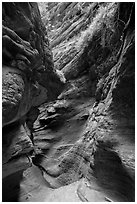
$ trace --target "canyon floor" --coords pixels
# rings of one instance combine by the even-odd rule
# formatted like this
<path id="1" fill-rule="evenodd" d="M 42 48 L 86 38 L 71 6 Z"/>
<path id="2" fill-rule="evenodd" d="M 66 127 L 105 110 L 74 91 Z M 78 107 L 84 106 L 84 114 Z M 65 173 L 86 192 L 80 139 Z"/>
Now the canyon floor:
<path id="1" fill-rule="evenodd" d="M 118 158 L 113 152 L 104 150 L 100 150 L 100 157 L 96 159 L 99 165 L 97 171 L 101 171 L 101 176 L 105 181 L 105 187 L 101 185 L 100 179 L 93 176 L 92 171 L 90 177 L 85 178 L 81 174 L 81 178 L 77 180 L 70 184 L 66 185 L 60 186 L 56 178 L 52 171 L 57 168 L 56 163 L 58 163 L 58 159 L 62 156 L 79 140 L 82 135 L 92 107 L 96 99 L 92 98 L 75 99 L 71 100 L 59 100 L 53 103 L 47 104 L 40 107 L 41 113 L 38 120 L 36 121 L 34 125 L 36 129 L 39 133 L 39 138 L 35 138 L 36 149 L 37 149 L 37 145 L 44 149 L 43 150 L 44 154 L 40 153 L 38 154 L 38 158 L 34 160 L 32 167 L 26 170 L 23 174 L 24 176 L 21 182 L 20 186 L 19 201 L 22 202 L 91 202 L 123 202 L 128 201 L 127 198 L 123 196 L 119 190 L 119 188 L 121 189 L 123 184 L 127 189 L 129 184 L 133 188 L 133 182 L 128 172 L 126 172 L 122 165 L 118 163 Z M 134 158 L 134 143 L 129 134 L 129 138 L 123 138 L 117 135 L 115 139 L 113 136 L 110 140 L 118 141 L 118 147 L 121 151 L 123 155 L 128 154 L 132 155 L 132 158 Z M 38 121 L 50 118 L 45 116 L 44 112 L 46 105 L 48 106 L 48 110 L 52 117 L 49 123 L 43 125 L 39 131 L 39 126 Z M 106 187 L 110 181 L 112 186 L 116 186 L 116 189 L 110 189 L 106 188 Z M 58 112 L 60 112 L 60 116 L 58 119 L 56 111 L 55 113 L 53 107 L 58 107 Z M 99 162 L 100 160 L 104 162 L 101 165 Z M 65 112 L 65 108 L 70 110 L 67 112 Z M 83 158 L 81 159 L 82 163 L 78 165 L 80 165 L 83 163 Z M 38 144 L 42 142 L 42 145 Z M 133 152 L 133 155 L 130 153 Z M 40 162 L 40 164 L 36 164 Z M 55 172 L 56 175 L 56 169 Z"/>

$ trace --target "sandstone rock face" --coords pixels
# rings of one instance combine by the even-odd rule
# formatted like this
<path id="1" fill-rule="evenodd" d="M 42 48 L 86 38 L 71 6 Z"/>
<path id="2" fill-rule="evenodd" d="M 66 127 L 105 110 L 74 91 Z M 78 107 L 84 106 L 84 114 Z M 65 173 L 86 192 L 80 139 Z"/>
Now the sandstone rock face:
<path id="1" fill-rule="evenodd" d="M 62 70 L 67 80 L 73 83 L 76 79 L 81 81 L 81 89 L 83 86 L 84 97 L 87 93 L 87 96 L 95 96 L 96 87 L 98 80 L 102 78 L 106 74 L 107 74 L 117 61 L 118 57 L 118 51 L 122 45 L 121 37 L 123 34 L 123 30 L 126 23 L 129 17 L 122 17 L 122 14 L 118 14 L 119 4 L 115 3 L 105 4 L 84 2 L 80 3 L 72 2 L 64 2 L 62 3 L 47 3 L 46 12 L 48 18 L 49 25 L 48 23 L 49 38 L 51 42 L 51 46 L 53 51 L 53 55 L 55 66 L 58 69 Z M 130 11 L 130 5 L 127 11 L 127 15 L 129 15 Z M 44 14 L 43 16 L 43 22 L 45 22 Z M 117 16 L 120 15 L 121 19 Z M 77 85 L 75 87 L 79 89 Z M 87 90 L 85 95 L 85 89 Z M 44 12 L 42 8 L 40 9 Z"/>
<path id="2" fill-rule="evenodd" d="M 49 39 L 53 52 L 53 58 L 56 71 L 60 76 L 62 83 L 66 81 L 66 85 L 64 89 L 55 101 L 44 103 L 37 108 L 31 107 L 30 111 L 17 122 L 11 123 L 11 129 L 15 131 L 11 141 L 10 133 L 7 141 L 5 138 L 5 150 L 3 154 L 6 162 L 13 155 L 24 159 L 25 152 L 27 160 L 23 161 L 26 166 L 29 159 L 33 163 L 31 167 L 24 171 L 18 178 L 20 185 L 18 192 L 14 193 L 15 197 L 6 200 L 32 202 L 39 201 L 48 202 L 46 201 L 99 202 L 129 202 L 135 200 L 135 186 L 134 182 L 135 166 L 135 109 L 134 111 L 135 103 L 134 94 L 135 86 L 135 64 L 134 60 L 135 56 L 135 3 L 116 3 L 66 2 L 55 2 L 43 3 L 39 3 L 43 22 L 47 27 Z M 44 86 L 44 82 L 48 81 L 48 75 L 42 75 L 41 80 L 37 81 L 41 88 L 45 86 L 50 99 L 54 96 L 52 91 L 48 91 L 51 86 L 52 90 L 56 88 L 50 82 Z M 19 92 L 23 92 L 26 86 L 25 81 L 19 78 L 17 82 L 23 85 Z M 7 176 L 4 182 L 11 182 L 11 177 L 6 170 Z M 6 142 L 11 144 L 6 150 Z M 26 140 L 26 132 L 30 140 Z M 9 135 L 4 126 L 5 134 Z M 19 133 L 20 135 L 19 139 L 15 136 Z M 20 165 L 15 159 L 15 165 Z M 17 176 L 16 171 L 12 176 Z M 41 100 L 41 94 L 37 101 Z M 12 143 L 16 144 L 14 149 Z M 25 169 L 20 168 L 21 172 Z M 4 66 L 8 69 L 8 65 Z"/>
<path id="3" fill-rule="evenodd" d="M 63 89 L 64 85 L 64 82 L 54 68 L 52 53 L 50 49 L 49 43 L 46 30 L 42 22 L 37 3 L 18 3 L 11 2 L 9 3 L 2 3 L 2 77 L 2 110 L 3 132 L 3 177 L 9 177 L 13 174 L 21 171 L 27 168 L 31 165 L 31 161 L 28 156 L 33 150 L 33 146 L 31 138 L 31 130 L 29 130 L 25 122 L 27 119 L 27 114 L 30 110 L 36 109 L 41 104 L 48 101 L 56 99 L 56 98 Z M 38 111 L 37 113 L 35 117 L 37 117 Z M 3 181 L 7 182 L 6 179 Z"/>
<path id="4" fill-rule="evenodd" d="M 36 3 L 3 3 L 3 68 L 3 124 L 4 126 L 14 121 L 18 120 L 21 116 L 25 115 L 32 106 L 36 106 L 55 97 L 59 93 L 62 88 L 63 84 L 55 71 L 52 58 L 52 54 L 49 47 L 46 30 L 41 21 L 40 14 Z M 53 90 L 54 86 L 56 87 L 53 96 L 49 96 L 49 92 Z M 48 82 L 54 80 L 54 83 Z M 11 113 L 9 117 L 9 112 Z"/>

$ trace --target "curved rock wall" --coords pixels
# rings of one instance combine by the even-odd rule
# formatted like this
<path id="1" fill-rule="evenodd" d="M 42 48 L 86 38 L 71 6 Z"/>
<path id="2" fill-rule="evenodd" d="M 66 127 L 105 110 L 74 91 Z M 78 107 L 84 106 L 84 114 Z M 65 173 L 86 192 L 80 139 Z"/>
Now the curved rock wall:
<path id="1" fill-rule="evenodd" d="M 19 2 L 4 2 L 2 5 L 2 109 L 3 131 L 3 173 L 4 181 L 3 188 L 4 196 L 8 183 L 14 174 L 19 178 L 17 174 L 31 165 L 31 161 L 27 155 L 31 154 L 33 151 L 33 144 L 31 136 L 31 131 L 26 124 L 28 117 L 27 113 L 32 116 L 32 119 L 38 116 L 37 106 L 43 103 L 51 100 L 55 100 L 64 87 L 64 82 L 60 76 L 55 70 L 52 55 L 45 26 L 43 25 L 37 3 Z M 18 180 L 13 182 L 12 189 L 14 193 L 14 184 L 19 182 Z M 15 195 L 11 192 L 10 196 Z"/>
<path id="2" fill-rule="evenodd" d="M 135 112 L 134 108 L 135 104 L 134 94 L 135 88 L 135 64 L 134 60 L 135 52 L 135 7 L 134 3 L 108 3 L 102 2 L 98 3 L 86 2 L 67 2 L 47 3 L 39 3 L 43 22 L 48 25 L 47 27 L 49 38 L 53 52 L 54 62 L 57 74 L 60 76 L 60 81 L 55 73 L 48 43 L 42 40 L 38 40 L 42 24 L 36 20 L 39 15 L 35 3 L 13 3 L 11 8 L 18 8 L 21 13 L 20 17 L 25 15 L 25 21 L 22 26 L 21 34 L 17 18 L 16 19 L 18 25 L 13 34 L 13 25 L 10 20 L 10 25 L 5 23 L 3 39 L 4 40 L 3 55 L 4 70 L 3 73 L 3 91 L 8 97 L 9 102 L 3 93 L 3 99 L 4 103 L 3 108 L 5 115 L 6 126 L 3 127 L 3 138 L 4 184 L 10 183 L 12 187 L 13 191 L 12 195 L 17 195 L 3 200 L 14 201 L 62 201 L 66 200 L 79 201 L 134 201 L 134 185 L 135 153 L 134 149 L 135 131 Z M 11 181 L 11 173 L 12 178 L 18 176 L 18 180 L 22 179 L 20 192 L 16 192 L 16 187 Z M 14 16 L 18 15 L 18 11 L 13 14 L 8 11 L 9 6 L 3 6 L 3 18 L 7 20 L 6 13 L 10 14 L 10 19 L 15 20 Z M 65 81 L 66 81 L 66 86 L 63 92 L 59 95 L 58 100 L 40 105 L 44 100 L 48 101 L 55 98 L 60 92 Z M 27 32 L 32 25 L 30 38 L 23 32 L 25 27 Z M 25 171 L 22 178 L 22 171 L 29 166 L 31 162 L 35 165 Z M 11 52 L 10 45 L 12 45 L 14 53 L 19 52 L 19 58 Z M 6 196 L 6 187 L 3 191 Z M 10 31 L 6 29 L 9 25 Z M 22 50 L 22 45 L 26 48 Z M 9 83 L 8 76 L 11 82 Z M 12 114 L 15 115 L 12 119 Z"/>
<path id="3" fill-rule="evenodd" d="M 54 69 L 52 54 L 50 49 L 46 31 L 42 23 L 39 11 L 36 3 L 3 3 L 3 44 L 3 126 L 4 126 L 19 119 L 21 116 L 25 115 L 32 106 L 37 106 L 46 101 L 50 100 L 50 98 L 54 98 L 62 90 L 63 84 L 60 80 Z M 54 95 L 49 94 L 52 90 Z M 56 87 L 56 90 L 53 88 Z M 9 116 L 9 112 L 11 113 Z"/>
<path id="4" fill-rule="evenodd" d="M 135 18 L 134 3 L 108 3 L 92 4 L 94 13 L 90 11 L 89 13 L 92 17 L 91 23 L 87 24 L 87 29 L 83 29 L 83 35 L 73 35 L 74 30 L 70 30 L 74 25 L 74 19 L 78 21 L 87 14 L 86 10 L 84 14 L 76 16 L 76 11 L 78 11 L 78 3 L 59 3 L 49 4 L 49 12 L 51 25 L 55 26 L 53 30 L 55 34 L 51 31 L 50 35 L 51 39 L 54 39 L 52 43 L 54 55 L 55 65 L 65 73 L 68 83 L 74 86 L 74 90 L 68 86 L 68 89 L 63 92 L 59 98 L 65 99 L 66 103 L 62 100 L 62 104 L 63 108 L 59 107 L 58 100 L 56 104 L 51 104 L 50 111 L 46 112 L 45 107 L 41 107 L 41 113 L 34 126 L 35 131 L 34 136 L 34 143 L 36 146 L 38 156 L 34 159 L 34 163 L 39 166 L 43 174 L 44 179 L 48 182 L 50 187 L 57 188 L 67 185 L 79 180 L 76 195 L 80 192 L 82 201 L 93 201 L 92 193 L 95 189 L 95 196 L 100 194 L 96 191 L 106 192 L 109 197 L 109 201 L 134 201 L 135 148 L 134 142 L 135 138 L 135 112 L 134 108 L 135 104 L 134 94 L 135 86 L 135 64 L 134 60 L 135 50 L 135 27 L 134 22 Z M 92 108 L 90 106 L 89 116 L 82 130 L 77 125 L 81 118 L 83 108 L 78 116 L 74 108 L 79 107 L 76 95 L 80 92 L 79 100 L 87 101 L 83 96 L 83 85 L 88 94 L 92 89 L 87 88 L 83 82 L 88 78 L 91 83 L 96 85 L 94 90 L 95 102 Z M 73 115 L 68 119 L 63 118 L 63 125 L 62 130 L 57 126 L 53 127 L 61 120 L 61 116 L 64 117 L 64 113 L 61 114 L 66 107 L 66 114 L 73 112 Z M 78 55 L 73 49 L 77 43 L 78 38 L 80 42 Z M 99 187 L 94 189 L 93 176 Z M 69 19 L 72 24 L 63 30 L 63 26 L 69 25 Z M 73 37 L 67 40 L 63 35 L 69 36 Z M 70 98 L 76 104 L 70 105 Z M 61 27 L 59 23 L 63 17 L 63 23 Z M 73 129 L 70 120 L 72 120 L 75 125 Z M 54 16 L 59 13 L 55 23 Z M 66 126 L 67 133 L 62 133 Z M 84 7 L 86 3 L 80 3 Z M 71 109 L 67 109 L 66 104 Z M 83 121 L 87 119 L 83 116 Z M 67 201 L 70 199 L 68 194 Z M 54 129 L 57 131 L 55 135 Z M 55 190 L 55 196 L 57 191 Z"/>

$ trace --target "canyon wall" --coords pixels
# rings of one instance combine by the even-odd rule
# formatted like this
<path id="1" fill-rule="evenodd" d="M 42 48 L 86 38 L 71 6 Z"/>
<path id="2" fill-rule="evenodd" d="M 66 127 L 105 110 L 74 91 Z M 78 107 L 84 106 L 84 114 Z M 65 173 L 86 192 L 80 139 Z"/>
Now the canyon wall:
<path id="1" fill-rule="evenodd" d="M 21 177 L 23 170 L 31 166 L 31 160 L 29 156 L 33 151 L 33 142 L 31 136 L 31 127 L 28 128 L 29 120 L 35 120 L 38 115 L 38 111 L 37 107 L 41 104 L 48 101 L 56 99 L 56 98 L 63 89 L 64 83 L 59 75 L 54 68 L 53 58 L 49 43 L 45 26 L 43 25 L 37 3 L 16 3 L 12 2 L 2 4 L 2 111 L 3 133 L 3 185 L 3 192 L 8 190 L 8 183 L 11 177 L 16 177 L 19 179 L 12 179 L 11 188 L 14 192 L 15 185 Z M 11 193 L 11 197 L 15 195 Z"/>
<path id="2" fill-rule="evenodd" d="M 79 3 L 75 2 L 71 2 L 63 3 L 47 3 L 49 37 L 53 51 L 55 67 L 63 72 L 67 80 L 68 87 L 60 94 L 59 99 L 73 100 L 82 98 L 86 101 L 87 97 L 95 97 L 95 104 L 90 108 L 89 115 L 86 126 L 78 139 L 65 151 L 58 158 L 53 168 L 47 168 L 48 160 L 43 157 L 35 163 L 41 165 L 45 171 L 45 180 L 48 173 L 53 179 L 48 179 L 51 185 L 56 188 L 63 185 L 67 185 L 83 177 L 90 182 L 90 178 L 94 175 L 100 185 L 111 195 L 113 199 L 121 199 L 124 201 L 134 201 L 134 195 L 135 145 L 134 147 L 135 137 L 135 57 L 135 7 L 134 3 L 93 3 L 83 2 Z M 92 201 L 92 198 L 88 199 L 85 195 L 85 201 Z M 51 158 L 55 158 L 58 150 Z M 44 144 L 41 148 L 44 154 Z M 37 144 L 41 145 L 40 140 Z M 36 133 L 36 142 L 38 137 Z M 80 114 L 79 120 L 82 118 Z M 75 107 L 71 105 L 70 108 Z M 44 16 L 43 21 L 45 22 Z"/>
<path id="3" fill-rule="evenodd" d="M 131 2 L 122 3 L 92 2 L 43 2 L 38 4 L 41 13 L 41 17 L 36 3 L 3 3 L 3 178 L 3 200 L 8 201 L 71 201 L 94 201 L 92 193 L 96 191 L 95 201 L 106 201 L 106 197 L 110 197 L 107 201 L 134 201 L 135 147 L 135 36 L 135 4 Z M 12 189 L 12 194 L 7 196 L 6 192 Z M 100 192 L 107 196 L 102 197 Z M 94 189 L 94 180 L 96 184 Z"/>

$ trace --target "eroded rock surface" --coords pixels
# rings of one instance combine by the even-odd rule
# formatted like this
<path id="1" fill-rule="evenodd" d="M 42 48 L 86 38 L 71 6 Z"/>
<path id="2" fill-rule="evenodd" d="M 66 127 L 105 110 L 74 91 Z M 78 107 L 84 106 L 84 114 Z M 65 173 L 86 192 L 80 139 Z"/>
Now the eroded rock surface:
<path id="1" fill-rule="evenodd" d="M 31 160 L 28 156 L 33 152 L 33 144 L 31 138 L 31 129 L 28 128 L 26 121 L 28 117 L 27 113 L 32 110 L 34 110 L 41 104 L 48 101 L 56 99 L 56 98 L 63 89 L 64 83 L 59 75 L 54 68 L 52 53 L 50 49 L 49 43 L 46 30 L 41 20 L 41 18 L 37 3 L 15 3 L 13 2 L 7 3 L 6 2 L 2 4 L 2 81 L 2 109 L 3 131 L 3 174 L 4 180 L 3 188 L 5 188 L 12 179 L 12 175 L 21 171 L 31 166 Z M 31 119 L 38 116 L 38 112 L 34 111 L 34 115 Z M 11 198 L 14 197 L 14 193 L 11 193 Z M 6 200 L 11 199 L 6 196 Z M 33 111 L 32 114 L 28 114 L 33 116 Z"/>
<path id="2" fill-rule="evenodd" d="M 3 3 L 3 108 L 4 106 L 3 115 L 3 124 L 4 126 L 18 119 L 22 116 L 25 115 L 32 106 L 38 106 L 39 104 L 56 97 L 62 88 L 61 85 L 63 86 L 56 72 L 55 72 L 52 58 L 52 54 L 50 50 L 46 31 L 41 21 L 41 19 L 37 4 L 29 3 Z M 55 86 L 56 89 L 51 97 L 49 92 L 52 91 Z M 54 82 L 48 82 L 54 80 Z M 9 117 L 9 112 L 11 113 Z"/>
<path id="3" fill-rule="evenodd" d="M 69 2 L 54 2 L 50 3 L 40 3 L 40 8 L 42 15 L 42 20 L 47 26 L 49 38 L 53 52 L 53 57 L 55 68 L 62 71 L 60 75 L 64 82 L 66 77 L 66 85 L 64 89 L 55 101 L 45 103 L 41 105 L 36 110 L 33 106 L 23 119 L 25 125 L 20 129 L 21 133 L 25 128 L 31 139 L 27 143 L 24 139 L 24 151 L 33 144 L 34 151 L 31 156 L 33 166 L 24 171 L 20 185 L 20 189 L 17 200 L 30 202 L 39 201 L 47 202 L 45 201 L 100 202 L 112 202 L 118 201 L 127 202 L 134 201 L 135 197 L 134 193 L 135 153 L 134 148 L 135 132 L 135 122 L 134 76 L 135 62 L 134 64 L 135 48 L 135 27 L 134 23 L 135 19 L 134 3 L 113 3 Z M 17 149 L 11 148 L 14 155 Z M 20 154 L 21 146 L 18 149 Z M 52 91 L 48 96 L 52 96 Z"/>

